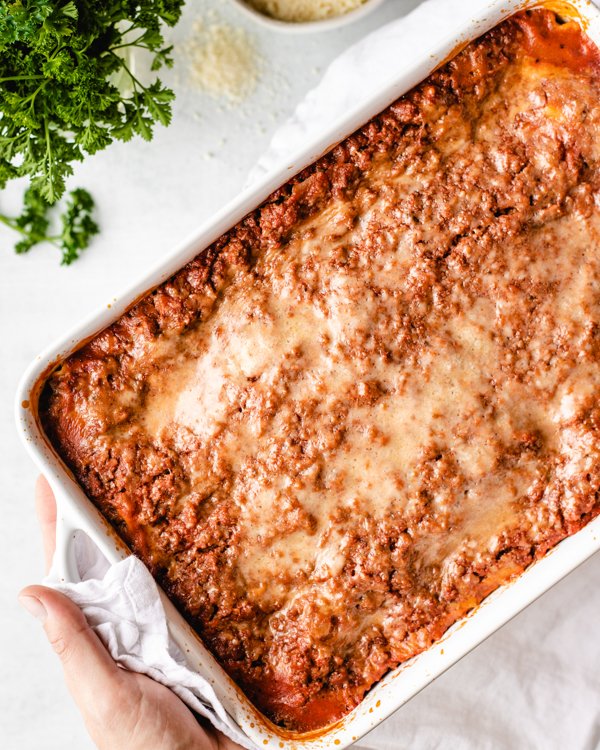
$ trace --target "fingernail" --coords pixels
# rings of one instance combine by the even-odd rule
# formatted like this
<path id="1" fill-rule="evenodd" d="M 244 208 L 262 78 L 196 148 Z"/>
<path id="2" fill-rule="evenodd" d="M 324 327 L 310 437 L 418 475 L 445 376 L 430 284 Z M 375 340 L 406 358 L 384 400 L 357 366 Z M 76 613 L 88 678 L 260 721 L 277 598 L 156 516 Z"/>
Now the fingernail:
<path id="1" fill-rule="evenodd" d="M 43 623 L 47 617 L 47 613 L 46 609 L 42 603 L 38 598 L 29 595 L 19 596 L 19 601 L 21 604 L 30 614 Z"/>

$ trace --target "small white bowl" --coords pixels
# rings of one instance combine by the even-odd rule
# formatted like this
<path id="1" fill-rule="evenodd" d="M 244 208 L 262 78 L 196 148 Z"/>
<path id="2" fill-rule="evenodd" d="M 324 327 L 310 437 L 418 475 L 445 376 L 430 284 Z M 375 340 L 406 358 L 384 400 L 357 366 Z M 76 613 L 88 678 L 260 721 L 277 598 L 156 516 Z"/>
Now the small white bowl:
<path id="1" fill-rule="evenodd" d="M 242 12 L 264 27 L 275 31 L 287 33 L 310 33 L 333 30 L 362 19 L 382 4 L 385 0 L 367 0 L 356 9 L 340 15 L 316 21 L 302 22 L 292 22 L 275 19 L 258 11 L 246 0 L 231 0 Z"/>

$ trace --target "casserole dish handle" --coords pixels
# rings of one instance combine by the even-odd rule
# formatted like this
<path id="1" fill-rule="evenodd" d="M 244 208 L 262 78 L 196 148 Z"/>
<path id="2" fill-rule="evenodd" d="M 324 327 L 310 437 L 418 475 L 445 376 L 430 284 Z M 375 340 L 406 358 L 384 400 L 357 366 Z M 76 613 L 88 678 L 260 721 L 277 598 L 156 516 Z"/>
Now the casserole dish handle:
<path id="1" fill-rule="evenodd" d="M 56 533 L 56 545 L 49 577 L 60 583 L 79 583 L 81 579 L 76 557 L 75 544 L 79 525 L 73 523 L 66 512 L 65 501 L 55 489 L 57 504 Z"/>

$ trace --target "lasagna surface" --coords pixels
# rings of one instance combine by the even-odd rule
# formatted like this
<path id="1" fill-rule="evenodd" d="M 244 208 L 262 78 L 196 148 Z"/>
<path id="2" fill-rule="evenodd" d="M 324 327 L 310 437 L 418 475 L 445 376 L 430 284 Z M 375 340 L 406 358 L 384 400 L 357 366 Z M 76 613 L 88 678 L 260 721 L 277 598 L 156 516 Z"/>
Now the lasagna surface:
<path id="1" fill-rule="evenodd" d="M 68 359 L 48 378 L 39 409 L 47 434 L 91 499 L 148 566 L 226 670 L 270 720 L 295 731 L 317 729 L 345 715 L 386 672 L 429 646 L 478 602 L 600 512 L 600 106 L 599 52 L 574 23 L 564 23 L 548 10 L 524 12 L 502 23 L 285 186 L 199 256 Z"/>

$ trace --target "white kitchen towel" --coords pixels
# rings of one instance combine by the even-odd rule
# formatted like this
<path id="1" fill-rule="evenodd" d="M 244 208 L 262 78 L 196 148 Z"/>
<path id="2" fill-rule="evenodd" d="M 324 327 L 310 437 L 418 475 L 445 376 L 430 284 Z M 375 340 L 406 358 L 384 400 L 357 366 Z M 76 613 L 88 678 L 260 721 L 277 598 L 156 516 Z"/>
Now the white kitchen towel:
<path id="1" fill-rule="evenodd" d="M 193 711 L 209 720 L 216 729 L 249 750 L 255 750 L 256 746 L 241 731 L 219 701 L 210 683 L 196 672 L 189 670 L 179 649 L 169 636 L 164 609 L 154 580 L 139 558 L 131 556 L 119 563 L 111 566 L 87 536 L 79 533 L 76 538 L 75 551 L 77 567 L 82 580 L 75 583 L 63 583 L 57 570 L 51 569 L 45 583 L 67 595 L 81 608 L 88 622 L 101 639 L 116 662 L 126 669 L 147 675 L 158 682 L 171 688 Z"/>
<path id="2" fill-rule="evenodd" d="M 592 648 L 597 641 L 600 596 L 594 594 L 600 574 L 600 560 L 598 556 L 543 598 L 545 609 L 536 604 L 495 637 L 493 647 L 489 641 L 361 742 L 361 747 L 385 750 L 518 750 L 533 748 L 581 750 L 600 750 L 600 724 L 598 720 L 600 664 L 591 659 L 589 667 L 577 649 Z M 78 604 L 115 659 L 126 668 L 146 674 L 173 689 L 194 711 L 211 721 L 215 727 L 246 748 L 255 748 L 229 717 L 207 681 L 185 666 L 181 653 L 169 639 L 163 607 L 154 580 L 135 556 L 111 567 L 89 543 L 77 544 L 77 560 L 82 583 L 60 583 L 55 571 L 46 582 L 65 593 Z M 489 0 L 428 0 L 410 14 L 374 32 L 336 59 L 319 84 L 298 106 L 292 118 L 274 136 L 270 146 L 249 177 L 249 183 L 282 164 L 325 125 L 370 97 L 374 80 L 394 79 L 417 54 L 423 55 L 423 27 L 428 31 L 426 43 L 432 47 L 455 33 L 471 16 L 474 8 L 489 4 Z M 493 684 L 497 695 L 492 709 L 478 698 Z M 521 711 L 515 709 L 515 695 L 522 699 Z M 535 645 L 528 642 L 528 633 L 537 633 Z M 578 622 L 590 624 L 583 631 Z M 569 668 L 575 659 L 578 670 Z"/>

